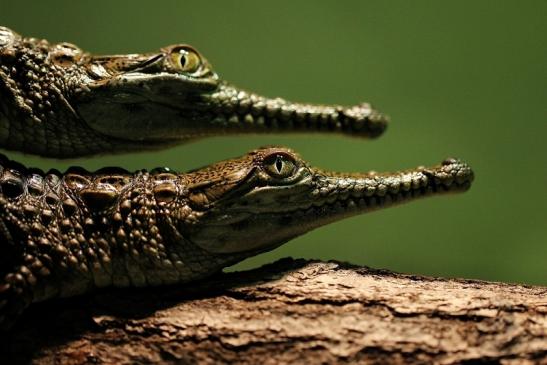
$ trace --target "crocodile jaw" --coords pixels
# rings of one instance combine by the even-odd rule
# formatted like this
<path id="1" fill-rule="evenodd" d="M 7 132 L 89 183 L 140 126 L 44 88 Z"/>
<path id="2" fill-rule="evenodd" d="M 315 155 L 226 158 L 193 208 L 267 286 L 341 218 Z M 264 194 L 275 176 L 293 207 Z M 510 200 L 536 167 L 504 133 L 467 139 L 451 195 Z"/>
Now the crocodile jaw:
<path id="1" fill-rule="evenodd" d="M 338 105 L 315 105 L 288 101 L 280 98 L 268 98 L 236 88 L 221 80 L 206 59 L 190 46 L 182 44 L 168 46 L 151 53 L 116 55 L 93 55 L 67 43 L 52 44 L 44 40 L 22 37 L 9 29 L 0 27 L 0 106 L 4 128 L 0 133 L 0 146 L 51 157 L 65 158 L 104 153 L 126 152 L 156 149 L 209 136 L 252 133 L 283 133 L 288 132 L 342 134 L 370 138 L 378 137 L 386 129 L 388 118 L 365 103 L 347 107 Z M 192 56 L 181 63 L 183 53 Z"/>
<path id="2" fill-rule="evenodd" d="M 455 159 L 448 159 L 439 165 L 429 168 L 422 167 L 397 173 L 375 174 L 332 174 L 311 170 L 313 175 L 294 186 L 274 187 L 253 189 L 240 198 L 213 206 L 210 210 L 202 213 L 195 224 L 188 231 L 190 240 L 204 249 L 217 253 L 225 253 L 248 252 L 252 254 L 273 249 L 293 238 L 319 227 L 345 218 L 429 196 L 466 191 L 470 186 L 474 176 L 468 165 Z"/>
<path id="3" fill-rule="evenodd" d="M 363 103 L 348 107 L 337 105 L 318 105 L 288 101 L 281 98 L 269 98 L 240 89 L 225 82 L 221 82 L 217 90 L 210 94 L 203 95 L 204 104 L 211 106 L 207 112 L 210 113 L 210 124 L 213 128 L 220 128 L 228 133 L 255 133 L 288 131 L 306 133 L 333 133 L 344 134 L 358 137 L 375 138 L 381 135 L 386 129 L 388 122 L 388 117 L 373 109 L 369 103 Z"/>
<path id="4" fill-rule="evenodd" d="M 89 126 L 100 133 L 115 138 L 160 144 L 171 144 L 177 141 L 217 135 L 229 134 L 298 132 L 303 133 L 336 133 L 368 138 L 375 138 L 382 134 L 387 126 L 388 118 L 374 109 L 367 103 L 346 107 L 335 105 L 315 105 L 291 102 L 280 98 L 269 98 L 242 90 L 223 82 L 214 85 L 216 80 L 196 80 L 168 74 L 150 76 L 134 73 L 117 77 L 107 83 L 76 99 L 75 108 Z"/>

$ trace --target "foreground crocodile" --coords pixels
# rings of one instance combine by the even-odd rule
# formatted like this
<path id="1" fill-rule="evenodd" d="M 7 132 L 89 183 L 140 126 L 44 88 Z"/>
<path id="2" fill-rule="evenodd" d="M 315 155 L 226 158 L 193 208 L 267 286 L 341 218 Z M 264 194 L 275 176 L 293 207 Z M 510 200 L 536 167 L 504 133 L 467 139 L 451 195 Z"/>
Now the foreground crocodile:
<path id="1" fill-rule="evenodd" d="M 426 196 L 467 190 L 474 175 L 466 164 L 454 159 L 447 159 L 437 166 L 392 173 L 340 174 L 311 168 L 294 151 L 281 147 L 268 147 L 194 171 L 178 174 L 166 169 L 130 173 L 118 168 L 103 169 L 93 173 L 74 167 L 63 174 L 29 169 L 4 157 L 0 157 L 0 327 L 8 328 L 30 303 L 52 298 L 77 295 L 99 287 L 147 286 L 187 282 L 208 276 L 243 259 L 274 248 L 315 228 L 343 218 Z M 101 57 L 91 56 L 68 44 L 51 45 L 45 41 L 21 37 L 6 28 L 0 28 L 0 147 L 59 158 L 160 147 L 205 136 L 235 132 L 292 131 L 342 132 L 353 135 L 375 137 L 384 131 L 387 119 L 367 104 L 346 108 L 338 106 L 316 106 L 292 103 L 279 99 L 268 99 L 236 89 L 219 80 L 205 60 L 189 46 L 171 46 L 156 54 Z"/>
<path id="2" fill-rule="evenodd" d="M 380 135 L 386 128 L 387 118 L 366 103 L 352 107 L 326 106 L 292 103 L 279 98 L 270 99 L 238 89 L 220 80 L 207 61 L 189 45 L 177 45 L 166 47 L 155 53 L 111 56 L 93 56 L 68 43 L 53 44 L 33 38 L 24 38 L 6 28 L 0 27 L 0 147 L 57 158 L 158 148 L 203 137 L 233 133 L 294 132 L 311 132 L 340 133 L 371 138 Z"/>
<path id="3" fill-rule="evenodd" d="M 4 159 L 0 162 L 2 167 L 0 205 L 0 275 L 5 278 L 0 288 L 0 322 L 9 323 L 31 302 L 80 294 L 97 287 L 115 286 L 120 287 L 181 283 L 205 277 L 246 258 L 274 248 L 295 237 L 336 220 L 425 196 L 467 190 L 474 175 L 467 165 L 457 160 L 449 159 L 437 166 L 394 173 L 343 174 L 326 172 L 312 168 L 291 150 L 280 147 L 270 147 L 254 151 L 242 157 L 217 163 L 185 174 L 177 174 L 165 169 L 129 173 L 118 168 L 90 173 L 78 168 L 69 169 L 63 176 L 56 172 L 44 174 Z"/>

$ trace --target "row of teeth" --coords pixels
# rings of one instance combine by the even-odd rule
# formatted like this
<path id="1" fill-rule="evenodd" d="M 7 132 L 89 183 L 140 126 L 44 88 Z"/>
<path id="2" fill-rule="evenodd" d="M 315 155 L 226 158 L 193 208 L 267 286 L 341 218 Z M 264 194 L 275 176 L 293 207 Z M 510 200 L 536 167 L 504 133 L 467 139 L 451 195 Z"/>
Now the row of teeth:
<path id="1" fill-rule="evenodd" d="M 380 116 L 367 106 L 361 105 L 347 111 L 351 114 L 362 114 L 363 118 L 349 118 L 339 113 L 340 109 L 336 107 L 307 105 L 303 104 L 296 105 L 291 104 L 280 98 L 268 99 L 242 91 L 228 90 L 229 98 L 225 93 L 218 102 L 217 115 L 212 119 L 217 123 L 224 125 L 254 125 L 274 128 L 279 126 L 294 127 L 340 129 L 352 128 L 356 130 L 370 126 L 376 122 L 382 122 Z"/>
<path id="2" fill-rule="evenodd" d="M 210 119 L 221 125 L 229 127 L 251 125 L 259 127 L 263 126 L 273 129 L 279 127 L 284 128 L 328 130 L 350 130 L 357 131 L 362 130 L 376 134 L 385 128 L 386 121 L 384 116 L 374 110 L 369 104 L 365 103 L 351 107 L 290 103 L 281 98 L 268 98 L 227 85 L 223 85 L 218 91 L 208 96 L 208 105 L 217 105 Z"/>
<path id="3" fill-rule="evenodd" d="M 387 177 L 371 176 L 366 186 L 358 181 L 350 179 L 343 180 L 336 183 L 334 188 L 331 186 L 324 187 L 318 190 L 319 196 L 327 197 L 330 195 L 335 199 L 341 196 L 344 198 L 351 194 L 356 198 L 376 196 L 383 196 L 388 193 L 397 194 L 400 190 L 408 191 L 422 187 L 427 187 L 430 178 L 423 174 L 417 173 L 412 175 L 405 175 L 397 177 Z"/>
<path id="4" fill-rule="evenodd" d="M 402 174 L 398 176 L 376 176 L 372 172 L 366 185 L 350 178 L 336 182 L 335 187 L 323 187 L 316 192 L 323 197 L 331 195 L 336 198 L 341 196 L 352 194 L 356 198 L 376 196 L 381 197 L 389 193 L 396 194 L 401 191 L 406 192 L 416 189 L 427 187 L 430 182 L 435 186 L 441 186 L 449 188 L 454 184 L 458 186 L 466 183 L 469 177 L 469 169 L 465 166 L 454 172 L 438 171 L 433 175 L 424 171 Z"/>
<path id="5" fill-rule="evenodd" d="M 254 115 L 249 113 L 241 114 L 233 114 L 229 116 L 219 115 L 214 118 L 212 123 L 228 127 L 240 127 L 251 126 L 269 128 L 273 129 L 280 128 L 288 128 L 319 129 L 342 130 L 350 127 L 348 118 L 338 116 L 337 113 L 331 115 L 327 114 L 311 113 L 302 114 L 304 117 L 295 118 L 295 113 L 286 114 L 282 113 L 273 113 L 273 116 L 267 114 L 263 115 Z M 362 126 L 357 123 L 353 123 L 353 128 L 363 127 L 365 123 L 362 121 Z"/>
<path id="6" fill-rule="evenodd" d="M 452 189 L 448 186 L 442 184 L 438 185 L 430 185 L 407 191 L 401 191 L 397 193 L 393 193 L 389 192 L 381 196 L 377 195 L 360 197 L 346 196 L 337 195 L 330 199 L 314 202 L 309 208 L 301 209 L 305 214 L 315 212 L 318 208 L 327 208 L 342 211 L 346 211 L 355 208 L 370 208 L 386 206 L 395 203 L 403 202 L 407 200 L 424 196 L 440 192 L 448 192 Z M 459 187 L 465 184 L 463 183 L 455 183 Z"/>

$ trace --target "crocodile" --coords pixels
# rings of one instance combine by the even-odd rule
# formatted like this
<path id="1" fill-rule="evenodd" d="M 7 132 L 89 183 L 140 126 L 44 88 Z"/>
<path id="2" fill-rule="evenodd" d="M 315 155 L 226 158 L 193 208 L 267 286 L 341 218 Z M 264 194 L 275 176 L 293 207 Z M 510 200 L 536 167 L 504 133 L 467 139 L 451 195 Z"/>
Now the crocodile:
<path id="1" fill-rule="evenodd" d="M 379 136 L 386 129 L 388 118 L 367 103 L 347 107 L 336 105 L 318 105 L 290 102 L 280 98 L 267 98 L 235 87 L 219 78 L 207 60 L 193 47 L 183 44 L 171 45 L 152 53 L 104 56 L 92 55 L 69 43 L 50 44 L 47 40 L 24 37 L 5 27 L 0 27 L 0 147 L 54 158 L 70 158 L 97 154 L 147 150 L 160 148 L 209 136 L 232 134 L 276 132 L 308 132 L 335 133 L 372 138 Z"/>
<path id="2" fill-rule="evenodd" d="M 54 298 L 69 297 L 106 287 L 137 287 L 187 283 L 207 277 L 244 259 L 275 248 L 291 239 L 324 225 L 348 217 L 428 196 L 468 190 L 474 175 L 468 165 L 458 159 L 447 159 L 438 165 L 390 173 L 336 173 L 313 168 L 291 149 L 269 145 L 238 158 L 222 161 L 200 169 L 179 173 L 166 168 L 129 172 L 120 168 L 105 168 L 92 172 L 74 166 L 63 173 L 29 168 L 0 155 L 0 329 L 9 329 L 30 304 Z M 271 99 L 239 89 L 220 79 L 203 56 L 191 46 L 182 44 L 165 47 L 155 53 L 105 56 L 92 55 L 69 43 L 51 44 L 45 40 L 23 37 L 5 27 L 0 27 L 0 148 L 57 158 L 66 158 L 161 148 L 209 136 L 240 133 L 291 132 L 335 133 L 368 138 L 378 137 L 386 128 L 389 118 L 366 103 L 353 106 L 317 105 L 290 102 L 280 98 Z"/>
<path id="3" fill-rule="evenodd" d="M 313 168 L 289 148 L 271 146 L 254 150 L 241 157 L 227 160 L 185 173 L 178 173 L 164 168 L 130 173 L 119 168 L 104 169 L 92 173 L 77 167 L 71 168 L 61 175 L 58 171 L 43 172 L 27 168 L 4 157 L 0 158 L 1 173 L 0 178 L 0 279 L 0 320 L 0 324 L 8 328 L 29 304 L 51 298 L 75 296 L 102 287 L 139 287 L 186 283 L 209 276 L 244 259 L 275 248 L 291 239 L 323 225 L 351 216 L 433 195 L 465 191 L 473 181 L 473 172 L 465 163 L 455 159 L 447 159 L 438 165 L 391 173 L 335 173 Z"/>

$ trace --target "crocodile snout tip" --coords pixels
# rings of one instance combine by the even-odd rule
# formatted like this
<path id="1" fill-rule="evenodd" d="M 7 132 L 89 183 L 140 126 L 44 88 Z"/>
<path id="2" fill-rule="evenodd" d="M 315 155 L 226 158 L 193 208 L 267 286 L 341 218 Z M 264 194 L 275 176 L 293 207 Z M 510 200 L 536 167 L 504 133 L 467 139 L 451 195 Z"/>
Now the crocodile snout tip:
<path id="1" fill-rule="evenodd" d="M 363 103 L 341 110 L 340 112 L 346 120 L 346 122 L 352 131 L 364 133 L 367 137 L 374 138 L 380 136 L 386 129 L 389 122 L 389 117 L 375 109 L 368 103 Z"/>

